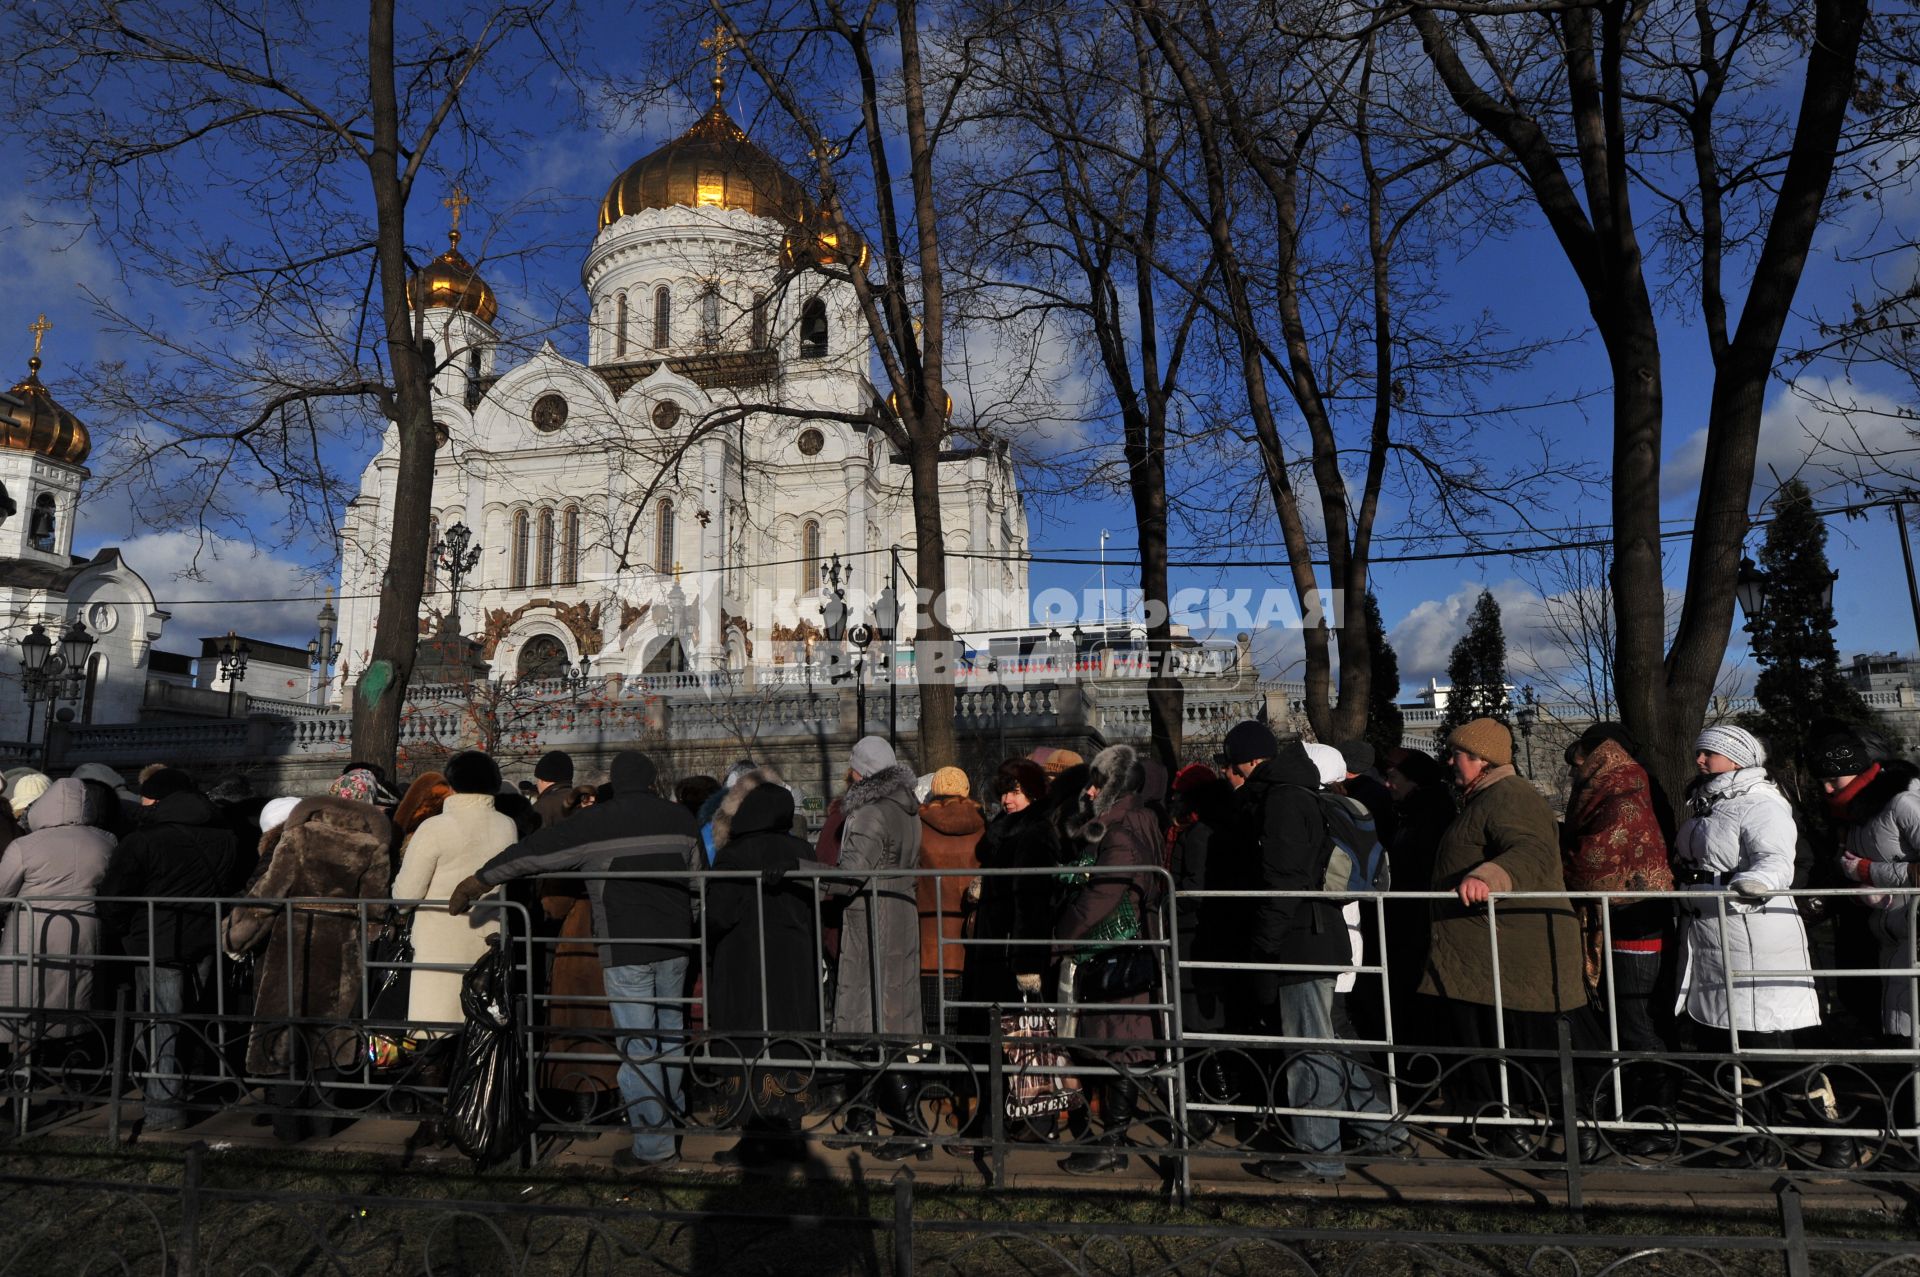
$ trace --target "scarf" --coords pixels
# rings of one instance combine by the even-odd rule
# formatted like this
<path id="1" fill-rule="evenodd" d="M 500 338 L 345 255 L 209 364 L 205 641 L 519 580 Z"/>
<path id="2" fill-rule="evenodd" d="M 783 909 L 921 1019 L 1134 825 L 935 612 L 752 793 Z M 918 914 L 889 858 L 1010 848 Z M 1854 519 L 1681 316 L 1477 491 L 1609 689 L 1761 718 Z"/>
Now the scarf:
<path id="1" fill-rule="evenodd" d="M 1829 811 L 1837 819 L 1844 821 L 1849 820 L 1848 807 L 1881 774 L 1881 763 L 1875 762 L 1839 791 L 1827 796 L 1826 803 Z"/>
<path id="2" fill-rule="evenodd" d="M 1464 797 L 1469 798 L 1501 780 L 1517 775 L 1516 769 L 1510 764 L 1489 767 L 1473 782 L 1464 791 Z"/>

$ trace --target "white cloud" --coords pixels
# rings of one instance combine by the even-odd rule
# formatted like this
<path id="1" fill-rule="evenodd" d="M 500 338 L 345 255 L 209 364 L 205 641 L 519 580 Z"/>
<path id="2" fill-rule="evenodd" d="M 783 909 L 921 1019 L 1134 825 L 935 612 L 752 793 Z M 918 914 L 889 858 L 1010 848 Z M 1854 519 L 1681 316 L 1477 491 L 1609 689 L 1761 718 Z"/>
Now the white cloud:
<path id="1" fill-rule="evenodd" d="M 1775 474 L 1783 479 L 1799 473 L 1816 491 L 1862 480 L 1888 482 L 1888 474 L 1911 475 L 1920 469 L 1920 436 L 1912 407 L 1886 395 L 1863 388 L 1846 379 L 1809 376 L 1777 391 L 1762 413 L 1755 478 L 1755 497 L 1762 500 L 1775 488 Z M 1662 500 L 1690 499 L 1699 487 L 1708 437 L 1704 428 L 1690 436 L 1668 456 L 1662 472 Z"/>
<path id="2" fill-rule="evenodd" d="M 247 636 L 303 646 L 311 637 L 324 586 L 302 565 L 258 551 L 241 542 L 183 531 L 166 531 L 100 543 L 117 545 L 124 559 L 149 585 L 163 610 L 172 612 L 161 645 L 168 650 L 198 652 L 198 638 L 234 630 Z"/>

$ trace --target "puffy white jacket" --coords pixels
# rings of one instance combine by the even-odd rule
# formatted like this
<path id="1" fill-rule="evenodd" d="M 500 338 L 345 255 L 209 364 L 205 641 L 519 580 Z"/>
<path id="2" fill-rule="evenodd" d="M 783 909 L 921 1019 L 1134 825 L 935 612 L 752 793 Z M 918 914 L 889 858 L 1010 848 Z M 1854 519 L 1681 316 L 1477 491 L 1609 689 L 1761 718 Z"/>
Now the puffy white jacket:
<path id="1" fill-rule="evenodd" d="M 1751 901 L 1725 891 L 1745 885 L 1773 892 L 1792 887 L 1797 830 L 1790 805 L 1761 768 L 1749 768 L 1710 777 L 1687 801 L 1692 815 L 1677 831 L 1674 861 L 1682 889 L 1702 892 L 1700 900 L 1683 905 L 1684 967 L 1677 1007 L 1705 1026 L 1749 1032 L 1781 1032 L 1819 1024 L 1820 1017 L 1804 926 L 1790 896 Z M 1729 985 L 1728 970 L 1774 973 L 1736 976 Z"/>

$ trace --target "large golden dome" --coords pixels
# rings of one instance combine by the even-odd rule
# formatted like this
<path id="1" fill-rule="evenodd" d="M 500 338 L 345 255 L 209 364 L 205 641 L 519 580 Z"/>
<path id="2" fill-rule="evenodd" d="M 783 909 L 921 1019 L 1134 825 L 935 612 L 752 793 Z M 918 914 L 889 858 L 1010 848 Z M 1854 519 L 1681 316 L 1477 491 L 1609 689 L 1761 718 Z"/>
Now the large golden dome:
<path id="1" fill-rule="evenodd" d="M 450 233 L 450 247 L 416 274 L 410 282 L 410 295 L 415 306 L 420 308 L 445 307 L 462 310 L 476 315 L 482 322 L 492 324 L 498 309 L 495 294 L 458 250 L 459 231 L 455 230 Z"/>
<path id="2" fill-rule="evenodd" d="M 56 402 L 37 376 L 42 362 L 37 355 L 31 359 L 29 377 L 12 387 L 11 395 L 22 403 L 17 407 L 11 403 L 0 404 L 0 447 L 36 453 L 55 460 L 75 465 L 83 464 L 90 453 L 90 435 L 84 424 Z"/>
<path id="3" fill-rule="evenodd" d="M 601 229 L 626 216 L 646 209 L 713 206 L 740 210 L 788 223 L 805 223 L 813 209 L 805 188 L 770 155 L 754 144 L 717 102 L 685 133 L 633 164 L 612 183 L 600 207 L 599 222 Z"/>

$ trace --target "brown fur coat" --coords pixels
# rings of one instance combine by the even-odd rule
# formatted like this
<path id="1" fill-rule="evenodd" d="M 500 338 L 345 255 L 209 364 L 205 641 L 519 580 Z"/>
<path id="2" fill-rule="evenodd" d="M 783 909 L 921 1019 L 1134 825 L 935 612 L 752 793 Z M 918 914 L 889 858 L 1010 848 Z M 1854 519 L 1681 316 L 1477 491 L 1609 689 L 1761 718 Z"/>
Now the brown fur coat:
<path id="1" fill-rule="evenodd" d="M 247 1070 L 256 1075 L 289 1073 L 292 1067 L 291 1033 L 301 1032 L 311 1068 L 352 1067 L 364 1043 L 354 1024 L 362 1015 L 361 912 L 355 901 L 389 896 L 391 827 L 386 815 L 371 805 L 328 797 L 304 799 L 281 826 L 267 833 L 261 843 L 262 870 L 245 894 L 252 898 L 271 901 L 314 897 L 336 899 L 342 903 L 233 909 L 226 922 L 225 948 L 235 955 L 266 946 L 256 973 L 256 1023 L 249 1048 Z M 384 906 L 368 906 L 365 913 L 375 926 L 385 912 Z M 286 1022 L 293 1019 L 320 1021 L 296 1028 Z"/>

